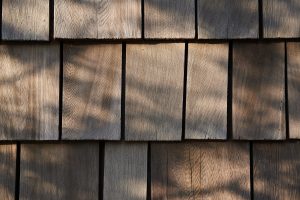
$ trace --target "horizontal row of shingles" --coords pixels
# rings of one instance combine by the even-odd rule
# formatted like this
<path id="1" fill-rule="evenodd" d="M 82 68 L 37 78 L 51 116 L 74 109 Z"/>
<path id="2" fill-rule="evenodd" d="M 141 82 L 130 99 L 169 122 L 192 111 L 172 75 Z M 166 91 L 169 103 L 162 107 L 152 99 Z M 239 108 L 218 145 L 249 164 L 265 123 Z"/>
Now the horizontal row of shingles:
<path id="1" fill-rule="evenodd" d="M 195 38 L 197 33 L 199 39 L 255 38 L 259 38 L 259 0 L 195 0 L 174 0 L 79 0 L 75 1 L 71 0 L 57 0 L 51 1 L 54 5 L 54 11 L 51 9 L 50 0 L 2 0 L 2 39 L 7 40 L 49 40 L 51 26 L 54 26 L 54 38 L 67 38 L 71 39 L 88 38 L 97 39 L 136 38 L 142 38 L 142 32 L 145 38 Z M 263 0 L 261 10 L 263 18 L 263 36 L 266 38 L 295 38 L 300 37 L 300 30 L 299 16 L 300 3 L 296 1 L 268 0 Z M 51 15 L 54 15 L 54 19 L 52 19 Z M 197 13 L 195 8 L 197 5 Z"/>
<path id="2" fill-rule="evenodd" d="M 254 143 L 252 149 L 247 142 L 187 142 L 183 143 L 150 143 L 149 149 L 147 143 L 105 143 L 105 145 L 97 143 L 53 144 L 20 144 L 20 176 L 16 179 L 16 164 L 17 150 L 16 145 L 0 145 L 0 160 L 1 164 L 0 191 L 1 199 L 6 200 L 14 199 L 15 191 L 15 180 L 19 180 L 19 199 L 97 199 L 103 195 L 103 200 L 117 200 L 146 199 L 147 193 L 151 195 L 151 199 L 239 199 L 243 200 L 250 199 L 252 189 L 253 199 L 286 199 L 295 200 L 300 198 L 299 188 L 300 184 L 299 174 L 300 170 L 300 161 L 299 157 L 300 149 L 299 143 Z M 253 180 L 253 188 L 250 187 Z"/>
<path id="3" fill-rule="evenodd" d="M 185 139 L 227 139 L 227 129 L 228 107 L 231 103 L 227 101 L 229 51 L 228 44 L 189 44 L 185 47 L 182 43 L 164 43 L 160 44 L 127 44 L 125 57 L 126 73 L 125 102 L 125 140 L 182 140 L 182 123 L 185 56 L 187 52 L 187 91 L 186 100 Z M 62 139 L 94 139 L 117 140 L 121 139 L 122 48 L 121 44 L 67 45 L 63 46 L 63 94 L 62 117 Z M 60 64 L 59 45 L 2 45 L 0 49 L 1 66 L 1 107 L 1 140 L 57 140 L 59 136 L 59 78 Z M 232 117 L 233 139 L 269 140 L 286 139 L 285 100 L 285 43 L 233 43 L 232 71 Z M 287 43 L 287 59 L 290 113 L 289 111 L 290 138 L 299 138 L 299 118 L 300 114 L 298 106 L 299 94 L 299 61 L 300 43 Z"/>

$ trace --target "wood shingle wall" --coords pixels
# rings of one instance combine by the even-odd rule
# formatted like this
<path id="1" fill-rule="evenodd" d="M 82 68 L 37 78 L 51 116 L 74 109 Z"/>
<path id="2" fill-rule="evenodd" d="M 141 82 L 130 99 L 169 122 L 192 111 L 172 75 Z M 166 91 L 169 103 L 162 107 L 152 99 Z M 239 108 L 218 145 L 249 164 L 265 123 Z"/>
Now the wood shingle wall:
<path id="1" fill-rule="evenodd" d="M 198 199 L 231 199 L 246 200 L 283 199 L 300 200 L 300 142 L 300 26 L 300 1 L 296 0 L 80 0 L 1 0 L 0 70 L 0 199 L 8 200 L 17 199 L 99 200 Z"/>

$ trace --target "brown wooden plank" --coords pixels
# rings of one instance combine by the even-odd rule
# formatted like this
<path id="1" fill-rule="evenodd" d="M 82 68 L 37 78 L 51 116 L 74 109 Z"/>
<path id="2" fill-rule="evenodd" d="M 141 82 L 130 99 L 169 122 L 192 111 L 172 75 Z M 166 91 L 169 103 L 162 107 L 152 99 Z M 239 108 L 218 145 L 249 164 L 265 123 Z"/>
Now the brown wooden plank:
<path id="1" fill-rule="evenodd" d="M 211 143 L 190 142 L 188 143 L 156 143 L 151 146 L 151 195 L 152 199 L 238 199 L 250 199 L 250 178 L 249 145 L 246 143 L 234 143 L 230 142 L 224 143 Z"/>
<path id="2" fill-rule="evenodd" d="M 64 69 L 63 102 L 63 109 L 62 138 L 67 139 L 103 139 L 116 140 L 121 138 L 121 78 L 121 73 L 122 47 L 118 44 L 107 44 L 102 45 L 64 45 Z"/>
<path id="3" fill-rule="evenodd" d="M 299 9 L 300 11 L 300 2 L 296 0 L 283 1 L 281 0 L 263 0 L 263 30 L 265 38 L 294 38 L 300 36 L 300 24 L 299 20 L 300 14 Z"/>
<path id="4" fill-rule="evenodd" d="M 233 45 L 233 121 L 233 139 L 251 139 L 255 140 L 270 139 L 278 140 L 286 138 L 285 117 L 284 70 L 285 66 L 284 55 L 284 43 L 237 43 Z"/>
<path id="5" fill-rule="evenodd" d="M 49 40 L 49 0 L 2 0 L 2 39 L 7 40 Z"/>
<path id="6" fill-rule="evenodd" d="M 287 43 L 287 64 L 288 76 L 287 74 L 288 80 L 288 96 L 289 118 L 289 137 L 292 138 L 300 138 L 300 103 L 299 105 L 300 99 L 300 44 L 298 43 Z"/>
<path id="7" fill-rule="evenodd" d="M 1 45 L 0 48 L 0 99 L 0 140 L 20 139 L 25 140 L 50 140 L 58 139 L 58 124 L 59 80 L 59 45 Z"/>
<path id="8" fill-rule="evenodd" d="M 14 200 L 15 198 L 15 188 L 16 158 L 16 145 L 12 144 L 1 144 L 0 147 L 0 195 L 1 199 L 6 200 Z"/>
<path id="9" fill-rule="evenodd" d="M 258 0 L 221 0 L 223 1 L 215 0 L 198 0 L 198 12 L 198 38 L 205 39 L 211 39 L 244 38 L 258 38 L 259 30 L 258 32 L 259 23 Z"/>
<path id="10" fill-rule="evenodd" d="M 195 0 L 184 0 L 186 1 L 178 0 L 145 0 L 145 33 L 145 38 L 195 38 Z"/>
<path id="11" fill-rule="evenodd" d="M 175 44 L 166 44 L 140 45 L 127 45 L 126 56 L 126 89 L 125 140 L 181 140 L 182 118 L 183 81 L 184 71 L 184 44 L 179 43 Z"/>
<path id="12" fill-rule="evenodd" d="M 104 181 L 103 200 L 133 200 L 146 200 L 147 186 L 147 143 L 106 143 L 105 146 L 104 176 Z"/>
<path id="13" fill-rule="evenodd" d="M 188 59 L 187 95 L 186 102 L 186 123 L 185 138 L 190 139 L 226 139 L 227 129 L 227 96 L 228 74 L 228 44 L 189 44 Z"/>
<path id="14" fill-rule="evenodd" d="M 300 150 L 300 142 L 291 143 L 285 142 L 287 143 L 258 143 L 254 144 L 253 148 L 254 182 L 254 199 L 260 200 L 275 199 L 283 199 L 296 200 L 300 199 L 300 156 L 299 158 Z"/>
<path id="15" fill-rule="evenodd" d="M 80 143 L 75 144 L 21 144 L 20 182 L 20 200 L 31 199 L 42 199 L 47 200 L 58 199 L 56 200 L 70 199 L 75 200 L 98 199 L 99 185 L 98 181 L 99 175 L 99 143 Z"/>
<path id="16" fill-rule="evenodd" d="M 57 38 L 125 38 L 141 38 L 141 0 L 121 0 L 123 1 L 115 0 L 62 0 L 55 3 L 54 28 L 54 36 Z"/>

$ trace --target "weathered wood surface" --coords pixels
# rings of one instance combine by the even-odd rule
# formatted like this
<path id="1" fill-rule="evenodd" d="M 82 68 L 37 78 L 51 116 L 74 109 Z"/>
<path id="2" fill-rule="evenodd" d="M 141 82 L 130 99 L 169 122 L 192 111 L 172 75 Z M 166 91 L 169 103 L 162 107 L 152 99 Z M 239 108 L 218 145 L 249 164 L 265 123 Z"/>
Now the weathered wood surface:
<path id="1" fill-rule="evenodd" d="M 223 1 L 215 0 L 198 0 L 198 12 L 198 38 L 205 39 L 216 39 L 239 38 L 258 38 L 259 32 L 259 21 L 258 0 L 221 0 Z"/>
<path id="2" fill-rule="evenodd" d="M 250 170 L 249 145 L 246 143 L 233 143 L 229 142 L 225 143 L 208 143 L 191 142 L 187 143 L 154 143 L 151 147 L 151 193 L 152 199 L 238 199 L 250 199 Z"/>
<path id="3" fill-rule="evenodd" d="M 146 200 L 147 186 L 147 143 L 105 143 L 104 178 L 103 200 Z"/>
<path id="4" fill-rule="evenodd" d="M 7 40 L 49 40 L 49 0 L 2 0 L 2 39 Z"/>
<path id="5" fill-rule="evenodd" d="M 54 36 L 57 38 L 130 38 L 141 38 L 141 0 L 75 0 L 77 1 L 69 0 L 61 0 L 55 2 L 54 29 Z"/>
<path id="6" fill-rule="evenodd" d="M 263 0 L 263 30 L 265 38 L 291 38 L 300 37 L 300 25 L 299 21 L 300 15 L 300 1 L 296 0 L 282 1 L 284 0 Z"/>
<path id="7" fill-rule="evenodd" d="M 1 144 L 0 147 L 0 195 L 1 199 L 6 200 L 14 200 L 15 198 L 15 183 L 16 163 L 16 145 L 10 144 L 4 144 L 6 145 Z"/>
<path id="8" fill-rule="evenodd" d="M 122 68 L 121 64 L 122 56 L 122 48 L 120 44 L 105 44 L 101 45 L 64 45 L 64 74 L 63 97 L 63 111 L 62 138 L 67 139 L 102 139 L 115 140 L 121 138 L 121 74 Z"/>
<path id="9" fill-rule="evenodd" d="M 76 144 L 21 144 L 21 151 L 20 174 L 20 200 L 31 199 L 37 199 L 50 200 L 54 199 L 61 200 L 70 199 L 75 200 L 98 199 L 99 185 L 98 181 L 99 175 L 99 143 L 78 143 Z"/>
<path id="10" fill-rule="evenodd" d="M 178 0 L 145 0 L 144 4 L 145 14 L 145 37 L 148 38 L 195 38 L 195 0 L 184 0 L 186 1 Z"/>
<path id="11" fill-rule="evenodd" d="M 228 44 L 189 44 L 188 57 L 187 95 L 186 102 L 186 123 L 185 138 L 190 139 L 226 139 L 227 131 L 227 97 L 228 75 Z"/>
<path id="12" fill-rule="evenodd" d="M 284 143 L 260 143 L 254 144 L 253 149 L 254 185 L 254 199 L 260 200 L 275 199 L 283 199 L 296 200 L 300 199 L 300 156 L 299 158 L 300 150 L 300 142 L 290 143 L 286 142 Z"/>
<path id="13" fill-rule="evenodd" d="M 180 140 L 182 132 L 182 111 L 184 64 L 184 44 L 168 44 L 141 45 L 127 45 L 126 58 L 126 89 L 125 140 Z"/>
<path id="14" fill-rule="evenodd" d="M 285 74 L 284 47 L 284 43 L 246 43 L 242 44 L 235 43 L 233 46 L 233 116 L 233 139 L 252 139 L 257 140 L 270 139 L 277 140 L 286 138 L 285 113 L 285 96 L 284 92 L 285 86 L 284 72 Z"/>
<path id="15" fill-rule="evenodd" d="M 54 140 L 58 138 L 58 118 L 59 113 L 58 109 L 59 99 L 59 45 L 1 45 L 0 48 L 0 100 L 0 139 L 3 140 Z"/>
<path id="16" fill-rule="evenodd" d="M 288 97 L 289 117 L 289 137 L 292 138 L 300 138 L 300 44 L 298 43 L 287 43 L 287 64 L 288 76 L 287 74 L 288 80 Z"/>

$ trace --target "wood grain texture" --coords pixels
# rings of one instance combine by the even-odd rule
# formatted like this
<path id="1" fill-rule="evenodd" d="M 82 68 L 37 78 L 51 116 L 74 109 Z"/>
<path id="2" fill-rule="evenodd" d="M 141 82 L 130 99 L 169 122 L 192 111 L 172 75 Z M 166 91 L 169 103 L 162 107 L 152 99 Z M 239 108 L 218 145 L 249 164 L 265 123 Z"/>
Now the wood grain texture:
<path id="1" fill-rule="evenodd" d="M 148 38 L 195 38 L 195 0 L 184 0 L 186 1 L 178 0 L 145 0 L 144 4 L 145 14 L 145 37 Z"/>
<path id="2" fill-rule="evenodd" d="M 64 45 L 64 74 L 63 97 L 63 111 L 62 134 L 62 139 L 101 139 L 116 140 L 121 138 L 121 74 L 122 68 L 121 64 L 122 56 L 122 47 L 118 44 L 105 44 L 101 45 Z"/>
<path id="3" fill-rule="evenodd" d="M 237 143 L 228 142 L 226 143 L 212 143 L 189 142 L 187 143 L 154 143 L 151 147 L 151 195 L 152 199 L 204 199 L 238 199 L 242 200 L 246 199 L 250 199 L 250 178 L 249 145 L 243 142 Z"/>
<path id="4" fill-rule="evenodd" d="M 189 44 L 188 59 L 187 93 L 186 104 L 186 112 L 185 139 L 226 139 L 227 131 L 227 98 L 228 76 L 228 44 Z"/>
<path id="5" fill-rule="evenodd" d="M 96 38 L 101 39 L 108 38 L 141 38 L 141 0 L 75 0 L 60 0 L 55 4 L 54 27 L 54 36 L 57 38 Z"/>
<path id="6" fill-rule="evenodd" d="M 49 40 L 49 0 L 2 0 L 2 39 L 7 40 Z"/>
<path id="7" fill-rule="evenodd" d="M 292 138 L 300 138 L 300 84 L 300 43 L 296 43 L 292 42 L 294 43 L 287 43 L 287 64 L 288 76 L 287 74 L 288 80 L 288 97 L 289 117 L 289 137 Z"/>
<path id="8" fill-rule="evenodd" d="M 168 44 L 141 45 L 127 45 L 126 56 L 126 89 L 125 140 L 181 140 L 182 124 L 183 79 L 184 75 L 184 44 Z"/>
<path id="9" fill-rule="evenodd" d="M 300 24 L 299 20 L 300 16 L 300 2 L 297 0 L 290 0 L 286 1 L 280 0 L 263 0 L 263 30 L 265 38 L 291 38 L 300 37 Z"/>
<path id="10" fill-rule="evenodd" d="M 75 200 L 98 199 L 99 183 L 98 184 L 99 172 L 99 143 L 74 143 L 72 144 L 21 144 L 20 182 L 20 200 L 35 199 L 39 199 L 50 200 L 54 199 L 61 200 L 70 199 Z"/>
<path id="11" fill-rule="evenodd" d="M 59 97 L 59 46 L 55 44 L 51 45 L 1 45 L 0 48 L 0 100 L 0 140 L 53 140 L 58 139 Z"/>
<path id="12" fill-rule="evenodd" d="M 16 161 L 16 145 L 12 144 L 1 144 L 0 147 L 0 193 L 1 199 L 6 200 L 14 200 L 15 198 L 15 191 Z"/>
<path id="13" fill-rule="evenodd" d="M 254 199 L 260 200 L 277 199 L 284 199 L 295 200 L 300 199 L 300 160 L 299 156 L 300 152 L 300 142 L 286 142 L 284 143 L 257 143 L 253 145 L 253 149 L 254 187 Z"/>
<path id="14" fill-rule="evenodd" d="M 262 139 L 278 140 L 286 138 L 285 113 L 285 96 L 284 92 L 285 86 L 284 72 L 285 74 L 284 47 L 284 43 L 237 43 L 233 45 L 233 121 L 233 138 L 237 139 L 264 140 Z"/>
<path id="15" fill-rule="evenodd" d="M 146 200 L 147 186 L 147 143 L 105 143 L 104 178 L 103 200 Z"/>
<path id="16" fill-rule="evenodd" d="M 198 12 L 198 38 L 203 39 L 220 39 L 247 38 L 258 38 L 259 32 L 259 21 L 258 0 L 242 0 L 244 1 L 236 0 L 198 0 Z"/>

